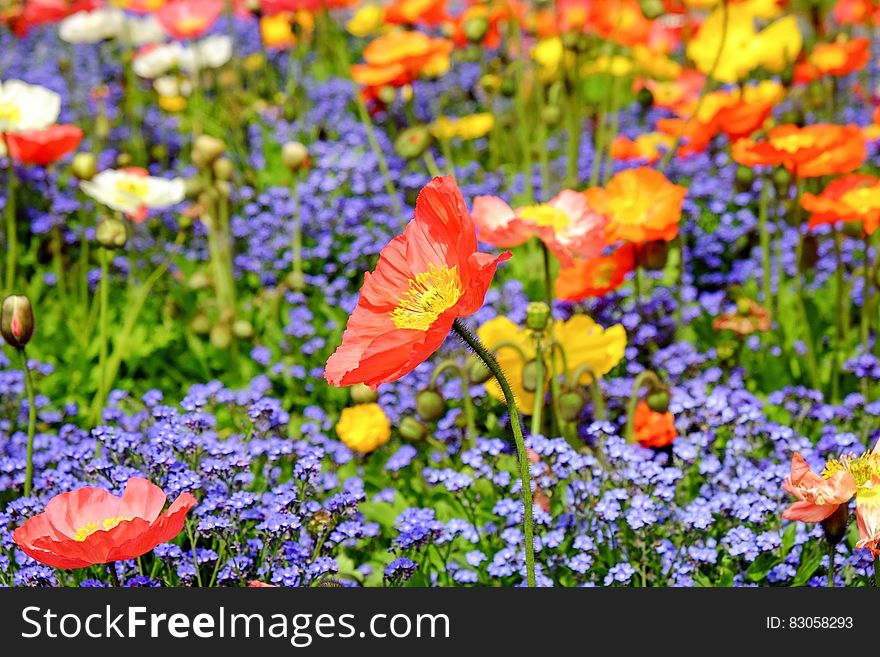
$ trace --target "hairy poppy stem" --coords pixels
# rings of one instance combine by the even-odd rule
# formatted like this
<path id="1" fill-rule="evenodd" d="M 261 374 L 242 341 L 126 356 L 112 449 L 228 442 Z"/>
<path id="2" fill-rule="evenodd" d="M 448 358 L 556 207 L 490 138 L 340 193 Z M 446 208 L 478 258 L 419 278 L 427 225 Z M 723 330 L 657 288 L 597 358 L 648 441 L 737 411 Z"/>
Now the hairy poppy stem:
<path id="1" fill-rule="evenodd" d="M 25 474 L 24 493 L 26 497 L 31 494 L 33 478 L 33 461 L 34 441 L 36 418 L 35 396 L 32 378 L 28 365 L 25 348 L 21 346 L 18 350 L 24 377 L 26 393 L 28 401 L 28 419 L 27 442 L 26 470 Z"/>
<path id="2" fill-rule="evenodd" d="M 770 238 L 768 228 L 768 207 L 770 180 L 763 176 L 760 180 L 761 187 L 759 201 L 759 228 L 762 257 L 762 276 L 763 302 L 770 313 L 771 319 L 775 318 L 775 304 L 772 296 L 771 271 L 771 259 Z"/>
<path id="3" fill-rule="evenodd" d="M 111 561 L 108 565 L 108 571 L 110 575 L 111 581 L 112 586 L 116 588 L 121 588 L 120 580 L 118 574 L 116 570 L 116 563 Z"/>
<path id="4" fill-rule="evenodd" d="M 453 324 L 453 330 L 480 358 L 493 373 L 501 388 L 506 401 L 518 457 L 522 499 L 524 510 L 523 530 L 524 528 L 526 571 L 527 583 L 529 587 L 535 587 L 535 565 L 533 531 L 532 496 L 529 464 L 522 429 L 514 395 L 509 383 L 497 361 L 476 336 L 471 333 L 457 318 Z"/>
<path id="5" fill-rule="evenodd" d="M 4 289 L 9 293 L 13 293 L 16 273 L 17 247 L 16 217 L 15 194 L 17 180 L 14 166 L 10 159 L 7 171 L 7 193 L 5 201 L 5 216 L 7 239 L 6 274 Z"/>

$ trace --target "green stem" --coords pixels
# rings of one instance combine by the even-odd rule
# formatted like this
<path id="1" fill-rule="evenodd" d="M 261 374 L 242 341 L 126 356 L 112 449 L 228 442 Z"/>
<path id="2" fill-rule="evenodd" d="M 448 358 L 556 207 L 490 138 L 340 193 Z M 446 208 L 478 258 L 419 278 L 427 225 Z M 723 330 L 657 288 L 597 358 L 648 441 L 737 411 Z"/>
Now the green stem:
<path id="1" fill-rule="evenodd" d="M 634 442 L 634 422 L 636 410 L 639 401 L 641 389 L 648 384 L 659 388 L 663 388 L 663 384 L 654 372 L 650 370 L 645 370 L 638 375 L 634 381 L 633 388 L 627 407 L 627 420 L 624 435 L 627 442 L 630 443 Z"/>
<path id="2" fill-rule="evenodd" d="M 603 392 L 599 382 L 599 378 L 591 365 L 585 363 L 579 366 L 571 375 L 568 382 L 568 387 L 575 390 L 580 384 L 580 380 L 584 374 L 588 374 L 592 377 L 589 384 L 590 394 L 594 409 L 594 420 L 599 421 L 603 421 L 607 418 Z"/>
<path id="3" fill-rule="evenodd" d="M 836 300 L 836 337 L 831 381 L 832 387 L 832 401 L 838 401 L 839 393 L 839 378 L 841 362 L 843 358 L 846 341 L 847 326 L 845 305 L 846 301 L 845 288 L 845 265 L 842 255 L 841 235 L 836 226 L 832 226 L 834 251 L 836 263 Z"/>
<path id="4" fill-rule="evenodd" d="M 568 423 L 563 421 L 559 405 L 559 401 L 561 394 L 560 386 L 557 374 L 556 353 L 555 349 L 550 349 L 549 358 L 551 406 L 553 410 L 553 430 L 554 435 L 564 434 L 569 440 L 573 438 L 570 431 L 565 435 L 569 428 Z M 552 262 L 550 252 L 545 243 L 541 242 L 544 270 L 545 294 L 545 301 L 550 311 L 550 316 L 547 328 L 548 335 L 553 336 L 553 318 L 552 313 L 554 298 L 554 289 L 552 271 Z"/>
<path id="5" fill-rule="evenodd" d="M 478 338 L 469 332 L 460 320 L 456 319 L 453 325 L 453 330 L 481 359 L 493 373 L 501 388 L 507 404 L 511 427 L 516 446 L 521 484 L 521 493 L 524 510 L 523 524 L 525 543 L 526 575 L 528 587 L 535 587 L 535 567 L 531 480 L 525 444 L 514 394 L 501 368 L 495 358 L 483 345 Z"/>
<path id="6" fill-rule="evenodd" d="M 100 251 L 101 273 L 99 307 L 99 391 L 95 406 L 95 421 L 99 423 L 101 410 L 106 401 L 108 393 L 108 387 L 107 364 L 109 347 L 108 343 L 109 339 L 108 321 L 109 313 L 109 251 L 103 247 Z M 97 448 L 100 449 L 100 442 Z"/>
<path id="7" fill-rule="evenodd" d="M 544 386 L 545 376 L 545 370 L 542 346 L 543 335 L 536 334 L 535 339 L 535 374 L 536 386 L 534 394 L 533 410 L 531 420 L 530 431 L 531 435 L 542 435 L 542 416 L 545 398 L 545 390 Z"/>
<path id="8" fill-rule="evenodd" d="M 880 553 L 874 557 L 874 586 L 880 588 Z"/>
<path id="9" fill-rule="evenodd" d="M 429 387 L 436 390 L 436 385 L 441 374 L 450 369 L 455 370 L 461 380 L 462 394 L 462 404 L 467 426 L 467 437 L 469 444 L 473 445 L 477 436 L 475 416 L 475 411 L 469 387 L 470 385 L 470 380 L 466 371 L 460 364 L 452 360 L 445 360 L 438 364 L 432 374 Z"/>
<path id="10" fill-rule="evenodd" d="M 870 333 L 870 327 L 872 296 L 871 267 L 869 261 L 871 246 L 871 235 L 865 234 L 863 238 L 864 252 L 863 279 L 863 293 L 860 334 L 861 342 L 864 347 L 866 354 L 870 348 L 868 344 Z"/>
<path id="11" fill-rule="evenodd" d="M 293 252 L 293 271 L 297 281 L 301 281 L 303 273 L 302 254 L 303 243 L 302 238 L 301 218 L 297 185 L 297 176 L 295 173 L 291 181 L 291 196 L 293 204 L 292 248 Z"/>
<path id="12" fill-rule="evenodd" d="M 828 543 L 828 549 L 829 563 L 827 583 L 827 587 L 832 588 L 835 586 L 834 580 L 835 578 L 835 560 L 836 546 L 829 542 Z"/>
<path id="13" fill-rule="evenodd" d="M 7 170 L 7 189 L 5 213 L 7 241 L 7 250 L 6 269 L 5 288 L 9 294 L 14 291 L 18 249 L 16 223 L 16 207 L 15 198 L 17 179 L 14 166 L 11 161 Z"/>
<path id="14" fill-rule="evenodd" d="M 116 563 L 111 561 L 108 565 L 108 570 L 110 577 L 112 586 L 115 588 L 121 588 L 121 584 L 116 569 Z"/>
<path id="15" fill-rule="evenodd" d="M 801 198 L 803 191 L 803 179 L 795 175 L 794 183 L 796 191 L 794 202 L 794 224 L 798 230 L 798 240 L 796 250 L 796 262 L 795 283 L 796 288 L 795 301 L 799 318 L 804 334 L 804 341 L 807 359 L 807 367 L 812 387 L 819 392 L 822 388 L 814 342 L 804 299 L 803 278 L 801 270 L 801 260 L 803 252 L 804 234 L 802 225 Z"/>
<path id="16" fill-rule="evenodd" d="M 36 411 L 34 387 L 31 373 L 27 363 L 27 359 L 24 347 L 20 347 L 18 350 L 25 382 L 26 393 L 28 401 L 28 417 L 26 466 L 24 490 L 25 497 L 31 494 L 33 479 L 33 463 L 34 441 L 36 418 Z"/>
<path id="17" fill-rule="evenodd" d="M 762 276 L 763 302 L 770 313 L 771 318 L 775 316 L 771 282 L 771 262 L 770 239 L 768 228 L 768 207 L 770 180 L 762 177 L 759 204 L 759 230 L 762 255 Z"/>

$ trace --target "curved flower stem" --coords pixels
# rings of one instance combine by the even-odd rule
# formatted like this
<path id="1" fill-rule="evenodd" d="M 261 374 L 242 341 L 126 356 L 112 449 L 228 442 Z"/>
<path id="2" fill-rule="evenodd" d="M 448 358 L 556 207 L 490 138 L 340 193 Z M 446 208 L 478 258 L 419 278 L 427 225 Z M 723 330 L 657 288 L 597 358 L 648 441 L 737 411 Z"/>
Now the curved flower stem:
<path id="1" fill-rule="evenodd" d="M 430 382 L 430 388 L 435 389 L 438 380 L 441 374 L 450 369 L 455 370 L 459 376 L 461 381 L 462 397 L 462 404 L 467 426 L 467 441 L 472 446 L 477 436 L 474 407 L 472 397 L 469 388 L 470 384 L 470 380 L 464 368 L 458 362 L 451 360 L 444 360 L 433 371 Z"/>
<path id="2" fill-rule="evenodd" d="M 298 175 L 295 173 L 291 179 L 291 196 L 293 204 L 292 231 L 292 243 L 293 271 L 297 280 L 302 280 L 303 271 L 302 260 L 302 254 L 303 244 L 302 237 L 301 214 L 298 189 Z"/>
<path id="3" fill-rule="evenodd" d="M 108 323 L 109 295 L 109 254 L 107 248 L 100 249 L 101 275 L 99 297 L 99 390 L 95 405 L 95 422 L 99 422 L 101 409 L 107 398 L 108 390 L 107 364 L 109 347 L 108 342 L 109 338 Z M 96 448 L 100 451 L 100 442 Z"/>
<path id="4" fill-rule="evenodd" d="M 657 387 L 662 387 L 663 384 L 654 372 L 650 370 L 645 370 L 638 375 L 634 381 L 633 388 L 627 407 L 627 418 L 624 436 L 628 443 L 634 442 L 634 424 L 635 414 L 638 403 L 641 390 L 647 383 Z"/>
<path id="5" fill-rule="evenodd" d="M 4 289 L 10 294 L 14 291 L 18 249 L 16 225 L 16 211 L 15 196 L 17 181 L 14 165 L 10 162 L 7 171 L 7 191 L 5 207 L 5 215 L 7 242 L 6 269 Z"/>
<path id="6" fill-rule="evenodd" d="M 34 441 L 36 417 L 35 395 L 31 372 L 28 366 L 25 348 L 21 346 L 18 350 L 21 363 L 28 403 L 27 451 L 24 490 L 24 495 L 28 497 L 31 493 L 33 478 L 33 463 Z"/>
<path id="7" fill-rule="evenodd" d="M 606 411 L 603 393 L 599 382 L 599 378 L 594 369 L 587 363 L 581 365 L 574 371 L 569 379 L 568 384 L 569 388 L 573 389 L 579 386 L 580 380 L 584 374 L 588 374 L 592 377 L 589 385 L 591 400 L 593 404 L 593 408 L 594 420 L 603 422 L 606 418 Z"/>
<path id="8" fill-rule="evenodd" d="M 484 346 L 477 337 L 470 333 L 460 320 L 456 319 L 453 325 L 453 330 L 481 359 L 495 376 L 503 392 L 509 412 L 511 428 L 516 446 L 521 484 L 521 492 L 524 509 L 523 525 L 525 542 L 526 575 L 528 587 L 535 587 L 535 566 L 533 528 L 532 497 L 529 463 L 514 394 L 501 368 L 495 358 Z"/>

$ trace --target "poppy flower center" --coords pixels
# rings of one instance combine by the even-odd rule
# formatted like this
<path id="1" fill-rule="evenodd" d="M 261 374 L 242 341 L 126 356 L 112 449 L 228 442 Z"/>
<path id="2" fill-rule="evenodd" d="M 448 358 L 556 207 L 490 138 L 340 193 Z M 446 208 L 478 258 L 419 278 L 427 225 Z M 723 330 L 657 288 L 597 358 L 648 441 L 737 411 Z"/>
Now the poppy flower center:
<path id="1" fill-rule="evenodd" d="M 812 136 L 806 134 L 796 133 L 772 139 L 772 146 L 778 150 L 788 153 L 795 153 L 802 149 L 806 149 L 814 146 L 814 141 Z"/>
<path id="2" fill-rule="evenodd" d="M 141 178 L 121 178 L 116 183 L 116 187 L 119 192 L 142 199 L 146 196 L 149 190 L 149 183 Z"/>
<path id="3" fill-rule="evenodd" d="M 844 194 L 841 199 L 845 204 L 860 213 L 865 213 L 874 210 L 880 209 L 880 186 L 872 186 L 852 190 Z"/>
<path id="4" fill-rule="evenodd" d="M 610 285 L 612 277 L 616 270 L 616 264 L 609 262 L 603 262 L 596 266 L 592 274 L 592 282 L 594 286 L 601 287 L 606 287 Z"/>
<path id="5" fill-rule="evenodd" d="M 812 63 L 821 70 L 825 71 L 843 66 L 846 62 L 846 53 L 841 49 L 837 47 L 833 47 L 815 51 L 810 59 Z"/>
<path id="6" fill-rule="evenodd" d="M 79 528 L 73 536 L 73 540 L 79 542 L 83 542 L 91 535 L 100 530 L 107 531 L 115 527 L 122 522 L 131 520 L 131 517 L 119 516 L 104 519 L 103 521 L 90 521 Z"/>
<path id="7" fill-rule="evenodd" d="M 614 196 L 610 199 L 608 204 L 610 213 L 617 221 L 622 223 L 633 224 L 641 222 L 644 218 L 648 211 L 650 199 L 646 195 L 643 194 L 639 195 L 620 195 Z"/>
<path id="8" fill-rule="evenodd" d="M 400 299 L 398 305 L 391 313 L 391 319 L 397 328 L 426 331 L 441 314 L 458 302 L 463 292 L 462 286 L 456 267 L 436 266 L 430 263 L 428 271 L 418 274 L 415 278 L 408 281 L 408 289 Z"/>
<path id="9" fill-rule="evenodd" d="M 570 223 L 570 217 L 563 211 L 547 204 L 540 204 L 521 208 L 517 213 L 520 218 L 531 222 L 539 226 L 544 226 L 552 228 L 555 232 L 559 232 L 567 228 Z"/>
<path id="10" fill-rule="evenodd" d="M 869 484 L 875 479 L 880 477 L 880 455 L 868 452 L 858 455 L 852 454 L 845 454 L 836 459 L 828 460 L 822 473 L 823 478 L 828 479 L 838 472 L 844 471 L 850 473 L 859 487 Z"/>
<path id="11" fill-rule="evenodd" d="M 4 102 L 0 102 L 0 122 L 9 122 L 7 123 L 15 124 L 19 122 L 21 118 L 21 110 L 17 105 L 9 101 Z"/>

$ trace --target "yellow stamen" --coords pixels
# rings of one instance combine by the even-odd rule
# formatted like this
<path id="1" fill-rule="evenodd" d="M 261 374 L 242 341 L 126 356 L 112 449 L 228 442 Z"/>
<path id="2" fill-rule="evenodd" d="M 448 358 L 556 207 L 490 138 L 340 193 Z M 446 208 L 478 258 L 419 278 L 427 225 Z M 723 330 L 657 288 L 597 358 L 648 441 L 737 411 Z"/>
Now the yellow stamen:
<path id="1" fill-rule="evenodd" d="M 83 542 L 91 535 L 101 529 L 105 531 L 112 529 L 122 522 L 133 519 L 130 517 L 118 516 L 120 517 L 106 518 L 100 523 L 97 521 L 90 521 L 76 531 L 73 539 L 78 542 Z"/>
<path id="2" fill-rule="evenodd" d="M 457 272 L 457 267 L 440 266 L 439 268 L 430 263 L 428 271 L 418 274 L 415 279 L 409 279 L 409 288 L 400 299 L 398 305 L 391 313 L 391 318 L 396 327 L 426 331 L 442 313 L 457 303 L 463 292 L 461 282 Z"/>
<path id="3" fill-rule="evenodd" d="M 556 232 L 562 231 L 568 227 L 570 223 L 570 217 L 563 211 L 547 204 L 539 204 L 537 205 L 527 206 L 519 209 L 517 215 L 521 218 L 530 221 L 539 226 L 549 226 Z"/>

